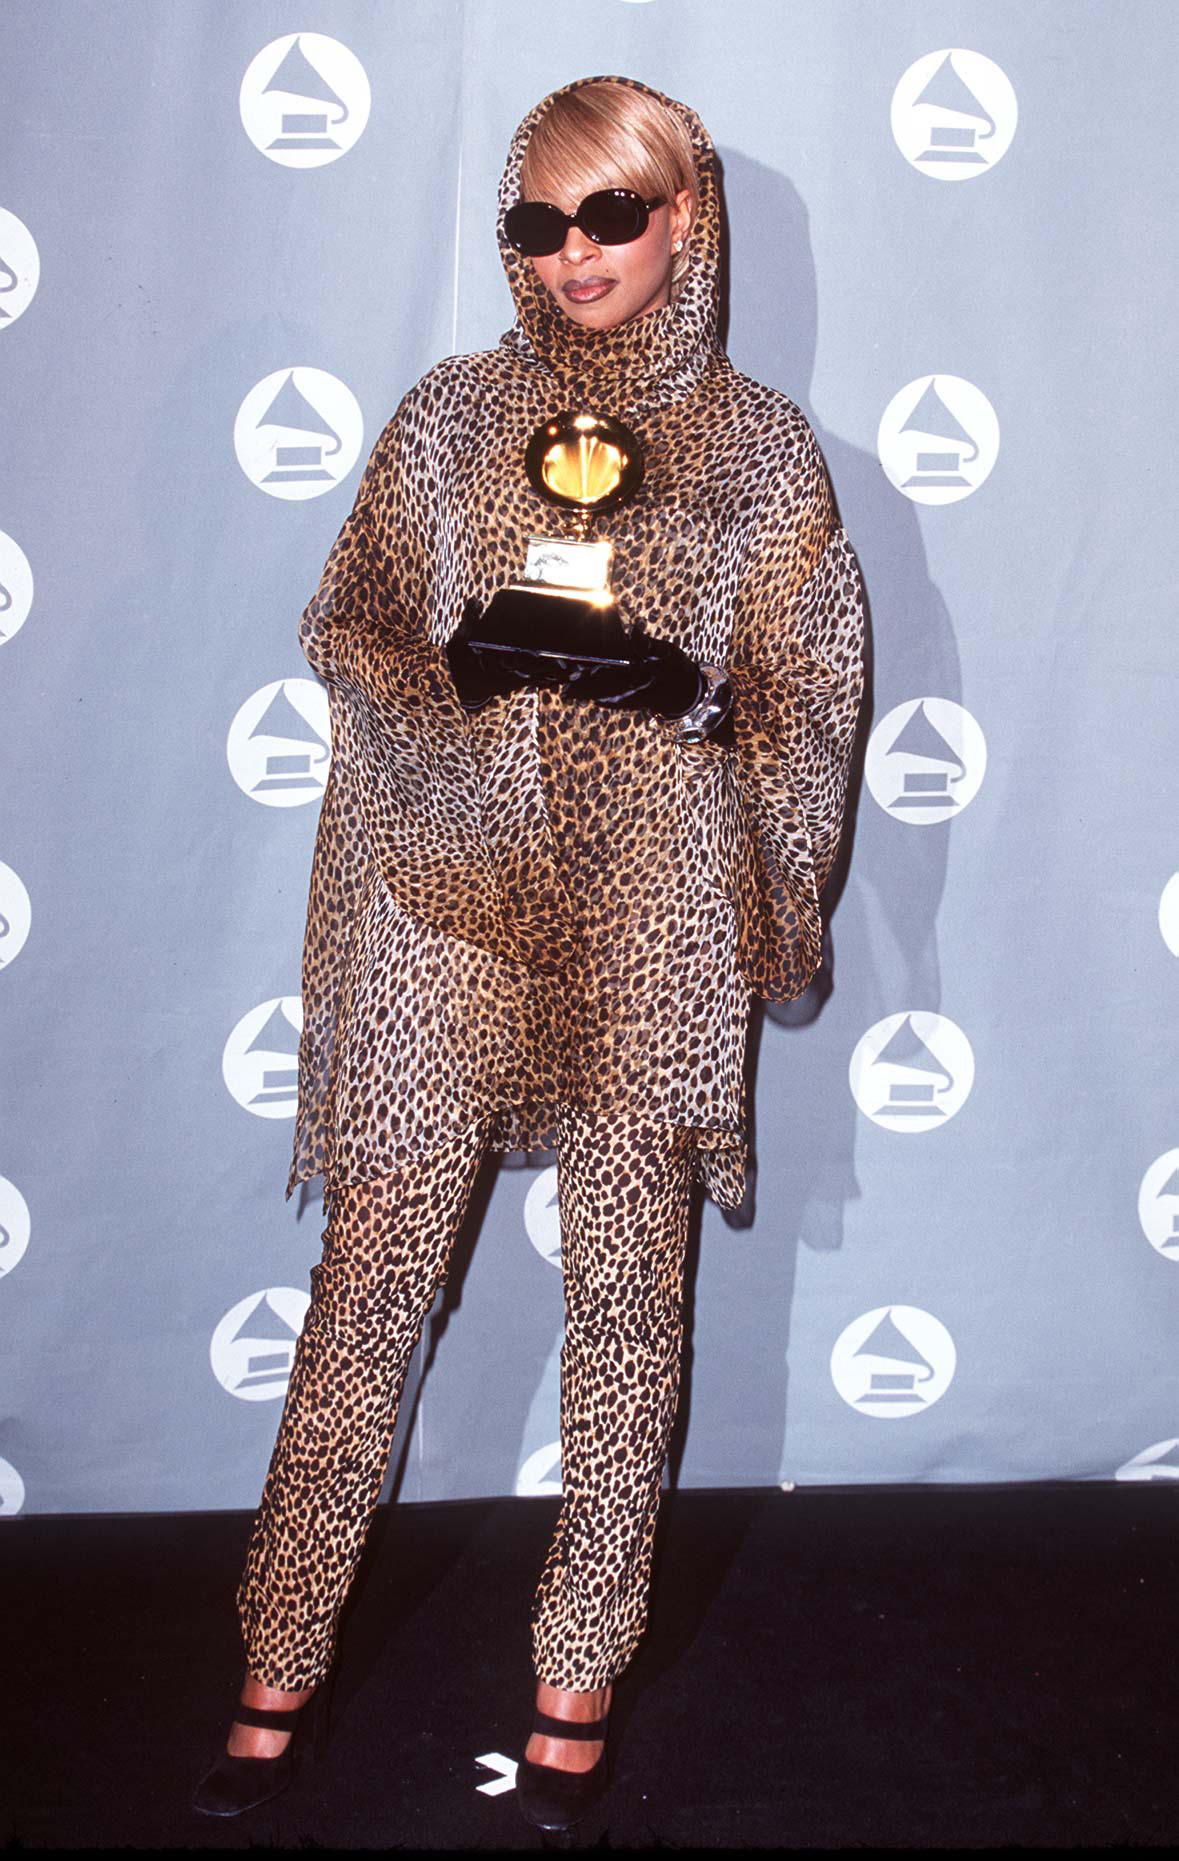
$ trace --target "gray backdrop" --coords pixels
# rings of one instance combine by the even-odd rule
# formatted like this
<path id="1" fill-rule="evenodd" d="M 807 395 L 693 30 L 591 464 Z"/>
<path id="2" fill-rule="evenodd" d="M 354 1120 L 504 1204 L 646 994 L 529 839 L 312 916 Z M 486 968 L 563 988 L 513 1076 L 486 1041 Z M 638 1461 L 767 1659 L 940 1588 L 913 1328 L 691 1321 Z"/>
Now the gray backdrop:
<path id="1" fill-rule="evenodd" d="M 376 436 L 405 389 L 439 356 L 493 345 L 512 318 L 493 233 L 495 187 L 512 129 L 537 97 L 579 75 L 631 73 L 694 105 L 722 151 L 731 234 L 729 348 L 736 365 L 796 398 L 816 428 L 871 599 L 870 677 L 823 974 L 804 999 L 756 1024 L 756 1197 L 739 1221 L 703 1208 L 675 1479 L 693 1485 L 1178 1477 L 1179 1139 L 1175 1089 L 1179 971 L 1175 625 L 1174 77 L 1179 11 L 1164 0 L 910 0 L 899 6 L 852 0 L 249 0 L 8 1 L 0 26 L 7 151 L 0 191 L 0 370 L 4 391 L 0 580 L 2 1130 L 0 1136 L 1 1512 L 253 1507 L 258 1497 L 323 1226 L 318 1192 L 285 1203 L 306 885 L 326 759 L 321 702 L 295 631 Z M 410 1376 L 388 1488 L 405 1500 L 555 1490 L 561 1290 L 551 1154 L 488 1163 L 451 1287 Z"/>

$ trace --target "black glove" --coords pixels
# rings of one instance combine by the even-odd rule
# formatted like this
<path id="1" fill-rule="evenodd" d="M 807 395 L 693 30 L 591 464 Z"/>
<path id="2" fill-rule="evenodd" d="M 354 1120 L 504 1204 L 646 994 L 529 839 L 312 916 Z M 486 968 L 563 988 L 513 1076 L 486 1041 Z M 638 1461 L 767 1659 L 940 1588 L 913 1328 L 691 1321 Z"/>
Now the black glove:
<path id="1" fill-rule="evenodd" d="M 563 685 L 569 669 L 566 662 L 519 647 L 506 651 L 481 648 L 470 639 L 482 612 L 479 602 L 473 599 L 466 604 L 459 626 L 446 642 L 444 647 L 455 686 L 464 709 L 470 711 L 480 708 L 493 697 L 506 695 L 529 686 L 554 688 Z"/>
<path id="2" fill-rule="evenodd" d="M 567 699 L 588 699 L 617 709 L 647 709 L 669 720 L 681 718 L 698 702 L 705 689 L 705 681 L 696 662 L 671 642 L 635 629 L 631 636 L 633 659 L 627 666 L 574 666 L 570 671 L 561 696 Z"/>

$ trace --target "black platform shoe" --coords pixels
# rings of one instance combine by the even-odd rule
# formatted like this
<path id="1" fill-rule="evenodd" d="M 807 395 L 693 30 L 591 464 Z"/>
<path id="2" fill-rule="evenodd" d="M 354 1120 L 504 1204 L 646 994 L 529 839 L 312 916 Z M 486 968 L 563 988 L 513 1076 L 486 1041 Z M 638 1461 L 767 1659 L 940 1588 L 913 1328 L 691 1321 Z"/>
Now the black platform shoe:
<path id="1" fill-rule="evenodd" d="M 575 1772 L 536 1763 L 523 1756 L 517 1765 L 516 1792 L 522 1814 L 529 1823 L 543 1830 L 560 1831 L 569 1829 L 603 1794 L 608 1778 L 608 1747 L 603 1742 L 603 1749 L 594 1765 L 585 1771 Z M 579 1722 L 557 1718 L 536 1710 L 532 1731 L 554 1738 L 588 1740 L 606 1739 L 609 1715 L 591 1721 Z"/>
<path id="2" fill-rule="evenodd" d="M 232 1716 L 238 1724 L 291 1733 L 283 1752 L 269 1758 L 230 1755 L 224 1748 L 195 1790 L 191 1806 L 202 1814 L 230 1817 L 262 1804 L 281 1793 L 294 1779 L 308 1742 L 317 1758 L 328 1745 L 330 1694 L 335 1675 L 333 1671 L 301 1706 L 284 1710 L 265 1710 L 238 1703 Z"/>

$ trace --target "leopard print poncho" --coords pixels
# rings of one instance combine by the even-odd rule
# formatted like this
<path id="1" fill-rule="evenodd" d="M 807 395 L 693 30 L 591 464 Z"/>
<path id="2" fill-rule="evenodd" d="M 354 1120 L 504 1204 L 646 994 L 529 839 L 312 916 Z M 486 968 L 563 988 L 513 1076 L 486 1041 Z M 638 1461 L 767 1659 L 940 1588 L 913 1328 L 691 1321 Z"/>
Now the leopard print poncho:
<path id="1" fill-rule="evenodd" d="M 811 429 L 791 400 L 735 371 L 717 344 L 720 213 L 714 149 L 697 116 L 673 100 L 695 147 L 700 194 L 687 274 L 672 304 L 607 331 L 586 330 L 567 317 L 502 235 L 527 141 L 549 98 L 522 122 L 512 141 L 499 195 L 499 242 L 518 317 L 495 350 L 440 361 L 410 390 L 380 436 L 299 631 L 306 658 L 329 687 L 333 753 L 314 854 L 304 952 L 298 1117 L 288 1190 L 323 1169 L 330 1184 L 374 1179 L 491 1114 L 493 1148 L 552 1147 L 557 1104 L 634 1110 L 694 1130 L 697 1173 L 718 1205 L 739 1206 L 745 1186 L 743 1051 L 750 994 L 786 1002 L 801 993 L 820 961 L 820 892 L 836 851 L 862 680 L 859 580 Z M 484 602 L 521 572 L 528 536 L 553 533 L 554 514 L 531 489 L 522 466 L 526 439 L 547 415 L 580 407 L 615 415 L 644 443 L 645 477 L 634 499 L 594 526 L 615 543 L 614 586 L 624 614 L 731 674 L 736 743 L 680 743 L 675 723 L 526 689 L 464 713 L 442 649 L 471 595 Z"/>

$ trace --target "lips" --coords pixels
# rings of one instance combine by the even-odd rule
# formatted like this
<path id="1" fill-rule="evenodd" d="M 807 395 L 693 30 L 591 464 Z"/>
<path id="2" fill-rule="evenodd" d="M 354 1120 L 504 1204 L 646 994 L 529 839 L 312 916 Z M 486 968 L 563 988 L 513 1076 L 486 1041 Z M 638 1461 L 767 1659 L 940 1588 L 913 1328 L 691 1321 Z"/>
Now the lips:
<path id="1" fill-rule="evenodd" d="M 591 276 L 586 279 L 571 281 L 562 286 L 562 293 L 574 303 L 590 303 L 605 297 L 615 288 L 616 280 L 602 277 Z"/>

